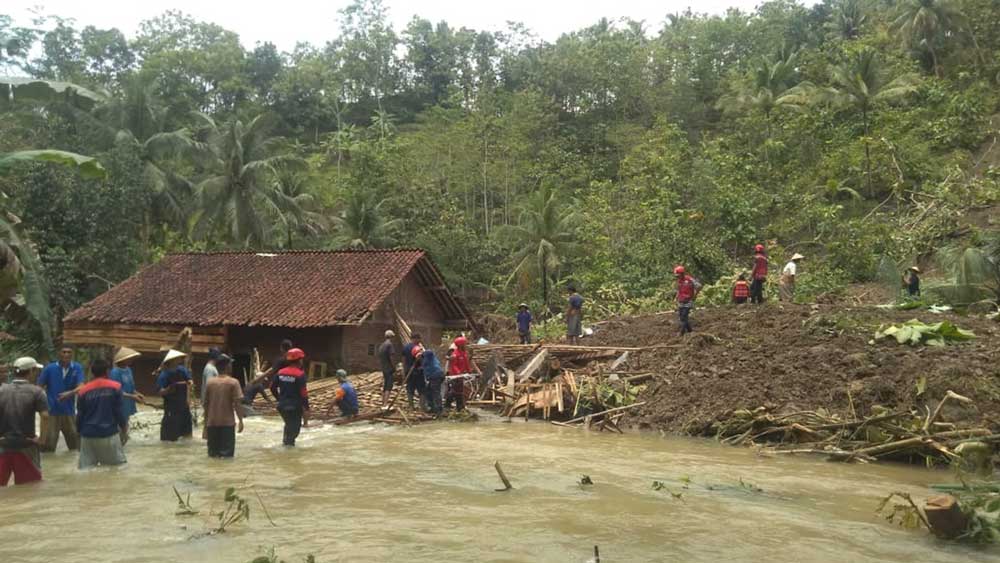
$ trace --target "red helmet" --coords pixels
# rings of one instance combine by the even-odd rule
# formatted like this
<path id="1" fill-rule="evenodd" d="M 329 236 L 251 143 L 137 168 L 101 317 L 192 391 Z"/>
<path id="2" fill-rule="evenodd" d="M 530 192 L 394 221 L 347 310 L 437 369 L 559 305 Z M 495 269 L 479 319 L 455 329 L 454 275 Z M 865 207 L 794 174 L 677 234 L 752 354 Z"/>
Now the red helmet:
<path id="1" fill-rule="evenodd" d="M 680 265 L 678 265 L 673 270 L 675 275 L 680 275 L 685 274 L 686 271 L 684 267 Z"/>
<path id="2" fill-rule="evenodd" d="M 286 354 L 286 360 L 290 361 L 294 361 L 299 360 L 305 357 L 304 351 L 299 348 L 291 348 Z"/>
<path id="3" fill-rule="evenodd" d="M 765 248 L 763 244 L 757 244 L 754 249 L 756 253 L 757 252 L 762 252 L 766 249 Z"/>
<path id="4" fill-rule="evenodd" d="M 424 351 L 424 350 L 423 346 L 414 346 L 411 352 L 412 356 L 415 358 L 419 357 Z"/>
<path id="5" fill-rule="evenodd" d="M 459 347 L 460 347 L 464 346 L 468 344 L 468 342 L 467 338 L 463 336 L 459 336 L 454 339 L 454 344 Z"/>

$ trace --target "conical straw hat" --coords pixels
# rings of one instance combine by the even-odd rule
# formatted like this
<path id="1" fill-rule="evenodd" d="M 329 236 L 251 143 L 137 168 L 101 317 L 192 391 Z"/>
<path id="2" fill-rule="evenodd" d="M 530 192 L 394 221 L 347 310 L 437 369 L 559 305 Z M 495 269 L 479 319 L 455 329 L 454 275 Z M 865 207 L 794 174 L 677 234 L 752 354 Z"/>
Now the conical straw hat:
<path id="1" fill-rule="evenodd" d="M 174 349 L 170 349 L 164 358 L 162 363 L 165 363 L 177 358 L 181 358 L 186 356 L 186 354 L 180 351 Z"/>
<path id="2" fill-rule="evenodd" d="M 141 355 L 138 351 L 127 347 L 121 347 L 116 353 L 113 360 L 113 363 L 117 364 L 126 360 L 138 357 Z"/>

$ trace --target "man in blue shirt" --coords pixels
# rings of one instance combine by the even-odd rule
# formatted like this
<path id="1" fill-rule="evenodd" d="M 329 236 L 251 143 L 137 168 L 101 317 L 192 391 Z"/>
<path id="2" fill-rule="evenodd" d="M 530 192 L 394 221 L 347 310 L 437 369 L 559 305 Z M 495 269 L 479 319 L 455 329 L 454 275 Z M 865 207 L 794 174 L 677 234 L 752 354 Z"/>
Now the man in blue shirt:
<path id="1" fill-rule="evenodd" d="M 133 415 L 137 413 L 136 401 L 144 402 L 144 396 L 136 390 L 131 363 L 142 354 L 134 350 L 126 347 L 121 347 L 115 355 L 113 360 L 114 366 L 111 370 L 109 379 L 120 384 L 123 395 L 123 413 L 127 420 Z"/>
<path id="2" fill-rule="evenodd" d="M 59 361 L 51 363 L 43 369 L 36 384 L 46 391 L 49 409 L 49 416 L 42 419 L 40 443 L 40 451 L 45 452 L 54 452 L 57 447 L 60 431 L 64 436 L 68 449 L 79 450 L 79 436 L 75 422 L 75 396 L 77 389 L 84 384 L 84 374 L 82 366 L 73 360 L 74 352 L 71 347 L 65 346 L 59 352 Z"/>
<path id="3" fill-rule="evenodd" d="M 192 379 L 191 374 L 182 363 L 187 354 L 177 350 L 172 349 L 167 352 L 157 375 L 156 385 L 163 400 L 164 413 L 161 421 L 160 440 L 174 442 L 183 437 L 188 438 L 192 437 L 193 423 L 189 400 L 189 389 Z"/>
<path id="4" fill-rule="evenodd" d="M 516 317 L 519 336 L 520 336 L 520 344 L 531 344 L 531 330 L 532 316 L 526 303 L 521 303 Z"/>
<path id="5" fill-rule="evenodd" d="M 567 336 L 569 344 L 577 344 L 578 340 L 582 335 L 582 308 L 584 303 L 584 299 L 572 285 L 568 289 L 570 295 L 568 299 L 568 306 L 566 311 L 567 331 Z"/>

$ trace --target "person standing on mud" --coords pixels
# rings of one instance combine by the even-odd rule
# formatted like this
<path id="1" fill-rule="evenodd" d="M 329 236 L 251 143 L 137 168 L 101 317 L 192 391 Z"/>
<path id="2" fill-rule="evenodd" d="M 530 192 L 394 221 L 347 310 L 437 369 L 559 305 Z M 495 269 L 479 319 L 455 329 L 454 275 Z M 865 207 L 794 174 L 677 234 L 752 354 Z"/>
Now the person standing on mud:
<path id="1" fill-rule="evenodd" d="M 907 292 L 907 296 L 910 298 L 917 298 L 921 296 L 920 287 L 920 280 L 919 276 L 920 270 L 918 266 L 911 266 L 904 275 L 902 279 L 905 288 Z"/>
<path id="2" fill-rule="evenodd" d="M 753 265 L 751 273 L 752 280 L 750 290 L 751 302 L 755 304 L 760 304 L 764 303 L 764 288 L 768 273 L 768 260 L 763 244 L 757 244 L 754 250 Z"/>
<path id="3" fill-rule="evenodd" d="M 783 269 L 779 284 L 779 297 L 782 302 L 792 302 L 794 298 L 795 286 L 797 275 L 798 262 L 805 258 L 803 255 L 797 253 L 792 256 L 790 260 Z"/>
<path id="4" fill-rule="evenodd" d="M 696 297 L 701 288 L 701 284 L 693 277 L 686 273 L 684 266 L 678 265 L 674 270 L 677 281 L 677 291 L 678 313 L 680 324 L 680 335 L 682 336 L 693 331 L 689 319 L 692 308 Z"/>
<path id="5" fill-rule="evenodd" d="M 164 414 L 161 422 L 160 435 L 160 441 L 176 442 L 181 437 L 191 438 L 193 431 L 193 421 L 189 401 L 189 390 L 192 380 L 191 374 L 182 363 L 187 354 L 180 351 L 172 349 L 167 352 L 159 369 L 156 382 L 159 394 L 163 399 Z"/>
<path id="6" fill-rule="evenodd" d="M 389 409 L 389 398 L 394 385 L 395 372 L 396 368 L 394 361 L 395 351 L 392 339 L 396 336 L 392 330 L 386 330 L 384 334 L 385 339 L 378 349 L 377 353 L 383 377 L 382 396 L 382 410 L 385 411 Z"/>
<path id="7" fill-rule="evenodd" d="M 566 311 L 567 333 L 568 343 L 574 345 L 578 343 L 578 339 L 582 336 L 583 332 L 582 327 L 582 318 L 583 314 L 582 309 L 584 300 L 573 285 L 567 288 L 570 294 L 568 300 L 568 306 Z"/>
<path id="8" fill-rule="evenodd" d="M 302 368 L 305 355 L 300 348 L 292 348 L 287 353 L 285 367 L 278 371 L 271 384 L 271 392 L 277 399 L 278 410 L 284 422 L 283 444 L 290 447 L 295 446 L 295 442 L 300 433 L 302 426 L 308 426 L 310 408 L 305 374 Z"/>
<path id="9" fill-rule="evenodd" d="M 531 344 L 531 330 L 532 316 L 527 304 L 525 303 L 521 303 L 516 318 L 520 344 Z"/>

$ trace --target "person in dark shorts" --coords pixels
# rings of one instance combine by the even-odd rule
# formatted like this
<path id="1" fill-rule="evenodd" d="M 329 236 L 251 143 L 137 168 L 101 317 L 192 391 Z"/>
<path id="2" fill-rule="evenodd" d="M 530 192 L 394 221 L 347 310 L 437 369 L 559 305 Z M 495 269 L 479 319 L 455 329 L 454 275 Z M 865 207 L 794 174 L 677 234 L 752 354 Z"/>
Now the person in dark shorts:
<path id="1" fill-rule="evenodd" d="M 531 326 L 533 319 L 530 311 L 526 303 L 521 303 L 516 317 L 517 327 L 519 335 L 520 344 L 531 344 Z"/>
<path id="2" fill-rule="evenodd" d="M 48 400 L 45 390 L 29 382 L 42 367 L 33 357 L 22 357 L 15 361 L 13 367 L 13 377 L 10 383 L 0 386 L 0 487 L 5 487 L 13 474 L 15 486 L 42 480 L 39 445 L 35 425 L 35 414 L 39 413 L 43 420 L 48 417 Z"/>
<path id="3" fill-rule="evenodd" d="M 426 410 L 427 406 L 426 389 L 423 373 L 414 356 L 413 350 L 422 347 L 422 336 L 418 333 L 412 333 L 410 342 L 405 345 L 402 352 L 403 368 L 409 408 L 414 409 L 414 395 L 419 394 L 421 410 Z"/>
<path id="4" fill-rule="evenodd" d="M 286 365 L 276 373 L 272 381 L 270 390 L 277 399 L 277 408 L 284 422 L 283 444 L 290 447 L 294 446 L 302 426 L 308 426 L 309 412 L 309 401 L 305 374 L 302 368 L 305 355 L 300 348 L 291 348 L 286 355 Z"/>
<path id="5" fill-rule="evenodd" d="M 384 342 L 378 347 L 377 354 L 383 376 L 382 397 L 382 410 L 389 410 L 389 398 L 394 385 L 395 369 L 394 357 L 396 353 L 392 339 L 396 336 L 392 330 L 386 330 L 384 334 L 385 338 Z"/>
<path id="6" fill-rule="evenodd" d="M 212 378 L 206 385 L 203 407 L 205 412 L 204 436 L 207 441 L 208 456 L 229 458 L 234 457 L 236 434 L 244 430 L 241 388 L 238 381 L 231 376 L 231 358 L 223 353 L 216 360 L 217 376 Z"/>
<path id="7" fill-rule="evenodd" d="M 163 400 L 164 411 L 160 431 L 160 440 L 174 442 L 183 437 L 191 437 L 193 430 L 193 422 L 189 402 L 189 387 L 192 381 L 191 373 L 181 364 L 186 353 L 171 349 L 167 353 L 159 370 L 156 382 L 159 393 Z"/>

